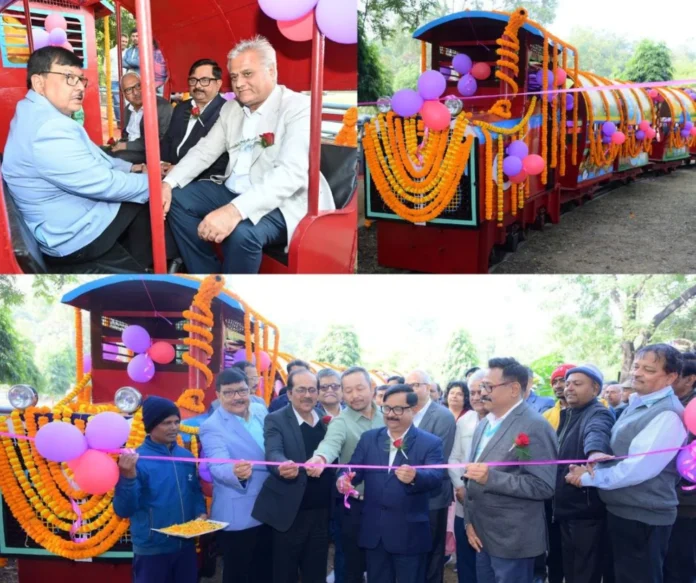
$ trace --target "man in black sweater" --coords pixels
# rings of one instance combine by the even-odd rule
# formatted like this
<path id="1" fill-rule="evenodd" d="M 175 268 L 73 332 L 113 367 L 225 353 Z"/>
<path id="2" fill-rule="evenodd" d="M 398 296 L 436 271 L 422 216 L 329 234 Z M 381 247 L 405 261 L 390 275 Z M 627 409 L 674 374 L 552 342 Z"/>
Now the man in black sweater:
<path id="1" fill-rule="evenodd" d="M 558 465 L 553 514 L 553 520 L 559 522 L 562 542 L 563 571 L 566 583 L 601 583 L 605 547 L 609 543 L 606 539 L 606 511 L 595 488 L 578 488 L 566 482 L 565 477 L 568 472 L 568 465 Z M 561 420 L 557 431 L 559 438 L 559 459 L 592 459 L 600 460 L 611 455 L 610 440 L 614 417 L 607 407 L 598 401 L 597 397 L 603 385 L 602 374 L 597 367 L 587 364 L 566 371 L 566 387 L 564 393 L 568 408 L 561 411 Z"/>

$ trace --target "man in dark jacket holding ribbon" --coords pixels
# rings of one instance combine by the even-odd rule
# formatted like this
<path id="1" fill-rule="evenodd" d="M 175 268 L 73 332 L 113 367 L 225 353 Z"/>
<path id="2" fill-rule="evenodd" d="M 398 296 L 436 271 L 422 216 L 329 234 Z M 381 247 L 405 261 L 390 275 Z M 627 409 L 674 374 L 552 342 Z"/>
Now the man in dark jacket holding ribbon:
<path id="1" fill-rule="evenodd" d="M 143 444 L 133 453 L 121 455 L 119 461 L 120 477 L 115 489 L 113 504 L 115 513 L 121 517 L 130 519 L 130 530 L 133 543 L 133 583 L 197 583 L 198 575 L 195 540 L 169 536 L 153 530 L 187 522 L 199 518 L 207 518 L 205 504 L 194 463 L 151 459 L 139 459 L 139 456 L 148 456 L 180 458 L 194 458 L 190 452 L 176 444 L 180 421 L 180 412 L 172 401 L 156 396 L 149 396 L 144 402 L 142 408 L 144 426 L 147 436 Z"/>
<path id="2" fill-rule="evenodd" d="M 601 583 L 604 551 L 607 545 L 606 524 L 606 510 L 595 488 L 578 488 L 566 482 L 565 477 L 568 472 L 568 465 L 559 465 L 557 469 L 556 487 L 553 508 L 553 521 L 560 524 L 564 576 L 567 583 Z M 559 459 L 566 460 L 602 459 L 611 455 L 610 441 L 614 418 L 608 408 L 598 401 L 597 397 L 603 385 L 603 375 L 595 365 L 585 364 L 568 370 L 565 375 L 566 387 L 564 392 L 567 408 L 561 411 L 560 423 L 557 431 L 559 439 Z"/>

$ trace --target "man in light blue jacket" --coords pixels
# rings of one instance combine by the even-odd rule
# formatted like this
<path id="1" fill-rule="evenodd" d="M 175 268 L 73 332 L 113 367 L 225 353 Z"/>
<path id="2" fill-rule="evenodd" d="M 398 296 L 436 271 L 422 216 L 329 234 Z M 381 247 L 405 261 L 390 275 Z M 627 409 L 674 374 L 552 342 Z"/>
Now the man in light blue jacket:
<path id="1" fill-rule="evenodd" d="M 69 117 L 82 107 L 87 80 L 83 75 L 81 59 L 68 50 L 58 47 L 46 47 L 33 52 L 27 66 L 27 95 L 18 105 L 11 123 L 3 161 L 2 172 L 21 216 L 35 237 L 50 269 L 55 271 L 92 272 L 143 272 L 152 262 L 148 199 L 148 181 L 141 165 L 134 165 L 108 156 L 92 142 L 84 128 Z"/>
<path id="2" fill-rule="evenodd" d="M 220 406 L 202 425 L 199 433 L 205 457 L 242 460 L 234 464 L 228 463 L 210 464 L 210 471 L 213 478 L 213 501 L 211 511 L 211 519 L 229 523 L 228 527 L 218 534 L 218 543 L 223 555 L 223 583 L 272 583 L 271 528 L 252 518 L 251 513 L 259 493 L 269 474 L 266 466 L 251 465 L 251 460 L 265 461 L 264 438 L 264 422 L 267 412 L 263 405 L 250 402 L 250 391 L 245 374 L 236 368 L 228 368 L 217 376 L 216 389 Z"/>

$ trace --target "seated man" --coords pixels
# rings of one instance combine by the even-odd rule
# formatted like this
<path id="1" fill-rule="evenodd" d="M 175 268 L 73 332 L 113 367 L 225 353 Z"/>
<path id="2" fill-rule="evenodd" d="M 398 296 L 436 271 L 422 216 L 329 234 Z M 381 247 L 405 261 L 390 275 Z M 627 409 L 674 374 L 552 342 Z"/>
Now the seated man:
<path id="1" fill-rule="evenodd" d="M 203 58 L 192 65 L 189 72 L 188 83 L 193 98 L 180 103 L 174 110 L 169 127 L 160 145 L 163 174 L 167 175 L 174 167 L 202 138 L 206 136 L 217 121 L 222 107 L 227 101 L 219 94 L 222 83 L 222 71 L 217 62 Z M 203 171 L 196 179 L 208 179 L 213 175 L 224 175 L 229 159 L 226 151 L 208 168 Z"/>
<path id="2" fill-rule="evenodd" d="M 111 155 L 136 164 L 146 163 L 146 150 L 144 124 L 144 113 L 140 75 L 130 72 L 123 75 L 121 82 L 121 88 L 128 105 L 124 111 L 122 139 L 111 149 Z M 174 109 L 167 100 L 161 97 L 156 96 L 159 137 L 160 141 L 168 130 Z"/>
<path id="3" fill-rule="evenodd" d="M 69 117 L 81 108 L 88 79 L 83 76 L 81 59 L 68 50 L 58 47 L 46 47 L 33 52 L 27 65 L 27 95 L 18 105 L 11 123 L 4 156 L 3 173 L 22 218 L 36 238 L 50 269 L 80 273 L 91 271 L 144 271 L 152 262 L 148 199 L 148 181 L 140 166 L 109 157 L 91 141 L 83 127 Z"/>
<path id="4" fill-rule="evenodd" d="M 162 193 L 171 228 L 189 273 L 257 273 L 260 267 L 263 247 L 274 244 L 288 244 L 299 222 L 307 214 L 310 119 L 310 99 L 277 84 L 276 52 L 264 37 L 240 42 L 229 54 L 228 68 L 237 102 L 229 102 L 222 108 L 219 120 L 207 135 L 184 157 L 164 180 Z M 192 182 L 225 151 L 229 152 L 230 160 L 224 175 L 205 181 Z M 328 183 L 321 177 L 319 210 L 333 210 L 335 206 Z M 224 263 L 220 264 L 211 243 L 223 243 Z"/>

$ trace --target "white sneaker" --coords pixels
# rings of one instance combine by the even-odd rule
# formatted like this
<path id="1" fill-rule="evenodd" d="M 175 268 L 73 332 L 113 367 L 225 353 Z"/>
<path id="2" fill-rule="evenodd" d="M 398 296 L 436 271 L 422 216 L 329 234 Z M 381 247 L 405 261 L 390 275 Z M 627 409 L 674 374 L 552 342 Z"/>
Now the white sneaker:
<path id="1" fill-rule="evenodd" d="M 326 579 L 326 583 L 334 583 L 335 579 L 335 574 L 333 570 L 329 573 L 329 574 Z"/>

